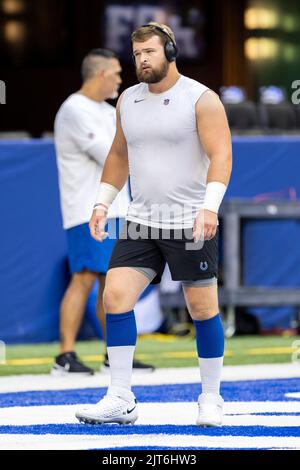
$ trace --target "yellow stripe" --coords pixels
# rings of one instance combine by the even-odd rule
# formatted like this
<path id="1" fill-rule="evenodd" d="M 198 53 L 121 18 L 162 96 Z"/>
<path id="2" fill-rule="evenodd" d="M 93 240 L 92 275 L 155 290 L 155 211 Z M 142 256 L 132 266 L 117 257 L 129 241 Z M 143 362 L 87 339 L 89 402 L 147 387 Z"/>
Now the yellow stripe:
<path id="1" fill-rule="evenodd" d="M 288 354 L 292 353 L 295 349 L 296 348 L 288 347 L 276 347 L 272 348 L 255 348 L 247 350 L 245 351 L 250 355 L 273 355 L 273 354 L 277 355 L 284 354 Z"/>
<path id="2" fill-rule="evenodd" d="M 196 351 L 176 351 L 172 352 L 163 352 L 159 354 L 159 357 L 168 358 L 197 358 L 197 356 Z M 138 354 L 135 356 L 139 359 L 152 359 L 156 357 L 155 355 L 151 354 Z M 232 356 L 232 352 L 230 351 L 225 351 L 225 356 Z"/>
<path id="3" fill-rule="evenodd" d="M 139 342 L 143 342 L 144 340 L 149 341 L 149 340 L 154 341 L 156 341 L 162 343 L 166 343 L 178 342 L 178 336 L 169 334 L 167 335 L 162 334 L 158 333 L 154 333 L 156 334 L 146 334 L 139 337 Z M 180 337 L 179 340 L 180 342 Z"/>
<path id="4" fill-rule="evenodd" d="M 39 365 L 43 365 L 52 364 L 54 360 L 53 358 L 49 358 L 45 357 L 46 358 L 38 358 L 18 359 L 14 359 L 8 360 L 6 361 L 6 365 L 17 366 L 22 366 Z"/>
<path id="5" fill-rule="evenodd" d="M 46 358 L 37 358 L 19 359 L 15 359 L 7 360 L 5 365 L 14 366 L 21 366 L 40 365 L 44 365 L 53 364 L 54 362 L 54 358 L 44 357 Z M 95 362 L 99 362 L 103 361 L 104 357 L 103 355 L 88 355 L 86 356 L 82 356 L 82 360 L 86 361 Z"/>
<path id="6" fill-rule="evenodd" d="M 235 352 L 231 350 L 225 350 L 225 357 L 248 356 L 260 356 L 291 354 L 295 349 L 291 347 L 276 347 L 272 348 L 256 348 Z M 49 365 L 53 364 L 54 358 L 50 357 L 46 357 L 42 358 L 12 359 L 7 360 L 5 366 L 28 366 Z M 196 351 L 174 351 L 172 352 L 160 352 L 159 357 L 169 359 L 184 359 L 197 358 Z M 85 355 L 81 356 L 83 361 L 99 363 L 103 361 L 104 356 L 100 354 L 101 355 Z M 158 356 L 154 353 L 141 353 L 134 356 L 138 359 L 143 360 L 153 360 Z"/>
<path id="7" fill-rule="evenodd" d="M 283 347 L 254 348 L 236 351 L 230 350 L 225 350 L 225 357 L 247 356 L 262 356 L 277 355 L 292 354 L 295 348 L 289 346 Z M 44 357 L 42 358 L 10 359 L 6 360 L 6 364 L 0 364 L 0 365 L 13 366 L 27 366 L 50 365 L 54 362 L 54 357 Z M 169 359 L 182 359 L 197 358 L 196 350 L 191 351 L 178 351 L 160 352 L 158 357 Z M 81 360 L 88 362 L 93 362 L 98 363 L 103 361 L 104 356 L 100 354 L 98 355 L 83 355 Z M 135 358 L 142 360 L 152 360 L 157 358 L 157 354 L 155 352 L 151 353 L 144 353 L 136 354 Z M 172 342 L 171 338 L 169 338 L 169 342 Z M 160 341 L 159 337 L 158 341 Z"/>
<path id="8" fill-rule="evenodd" d="M 82 356 L 82 360 L 85 361 L 96 362 L 100 362 L 104 360 L 104 355 L 85 355 L 87 356 Z"/>

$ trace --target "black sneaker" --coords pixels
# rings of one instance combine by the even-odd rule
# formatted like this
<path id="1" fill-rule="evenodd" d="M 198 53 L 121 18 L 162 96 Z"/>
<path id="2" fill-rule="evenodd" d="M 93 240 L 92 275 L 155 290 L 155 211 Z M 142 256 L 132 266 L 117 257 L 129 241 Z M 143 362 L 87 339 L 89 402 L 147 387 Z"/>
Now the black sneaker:
<path id="1" fill-rule="evenodd" d="M 154 365 L 149 365 L 141 362 L 135 359 L 133 359 L 133 373 L 150 373 L 154 371 L 155 369 Z M 106 352 L 104 361 L 101 367 L 101 372 L 108 373 L 110 370 L 109 361 L 107 353 Z"/>
<path id="2" fill-rule="evenodd" d="M 88 367 L 81 362 L 75 352 L 67 352 L 59 355 L 55 358 L 55 363 L 52 368 L 51 375 L 55 376 L 59 376 L 71 374 L 83 374 L 92 375 L 94 374 L 94 370 Z"/>

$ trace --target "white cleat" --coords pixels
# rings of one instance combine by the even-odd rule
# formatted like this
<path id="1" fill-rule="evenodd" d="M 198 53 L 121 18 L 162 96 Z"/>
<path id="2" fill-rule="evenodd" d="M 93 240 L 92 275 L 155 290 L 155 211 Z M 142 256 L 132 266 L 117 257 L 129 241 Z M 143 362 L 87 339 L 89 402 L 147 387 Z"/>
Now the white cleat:
<path id="1" fill-rule="evenodd" d="M 223 405 L 224 401 L 222 397 L 218 395 L 211 393 L 202 393 L 198 398 L 198 406 L 199 410 L 198 417 L 196 423 L 199 426 L 222 426 L 223 410 Z"/>
<path id="2" fill-rule="evenodd" d="M 106 423 L 127 424 L 134 424 L 138 417 L 137 401 L 134 395 L 131 391 L 118 388 L 119 387 L 110 387 L 106 395 L 96 404 L 87 407 L 77 411 L 75 415 L 80 422 L 88 424 L 102 424 Z"/>

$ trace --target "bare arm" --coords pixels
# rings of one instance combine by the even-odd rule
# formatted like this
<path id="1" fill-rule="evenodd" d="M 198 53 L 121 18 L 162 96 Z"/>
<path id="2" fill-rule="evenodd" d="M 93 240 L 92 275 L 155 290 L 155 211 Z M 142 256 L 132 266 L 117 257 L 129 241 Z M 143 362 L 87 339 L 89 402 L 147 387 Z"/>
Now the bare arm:
<path id="1" fill-rule="evenodd" d="M 108 155 L 106 159 L 102 174 L 101 183 L 106 183 L 113 186 L 119 190 L 121 190 L 127 181 L 129 173 L 128 162 L 127 143 L 122 129 L 120 117 L 120 103 L 122 98 L 122 94 L 118 101 L 116 113 L 117 113 L 117 121 L 116 132 L 114 140 Z M 107 210 L 101 206 L 94 209 L 89 225 L 91 236 L 96 240 L 101 242 L 109 235 L 105 231 L 105 227 L 107 216 Z"/>
<path id="2" fill-rule="evenodd" d="M 201 96 L 196 105 L 196 111 L 198 135 L 205 152 L 210 160 L 210 165 L 207 178 L 207 183 L 216 181 L 224 183 L 227 186 L 229 182 L 232 166 L 231 136 L 224 108 L 218 96 L 213 91 L 207 91 Z"/>
<path id="3" fill-rule="evenodd" d="M 107 156 L 102 174 L 101 182 L 104 182 L 112 185 L 121 190 L 125 184 L 128 178 L 129 173 L 128 164 L 128 160 L 127 143 L 122 129 L 120 117 L 120 103 L 122 98 L 122 94 L 118 101 L 116 111 L 117 116 L 116 133 L 111 147 L 108 156 Z"/>
<path id="4" fill-rule="evenodd" d="M 216 182 L 223 183 L 226 187 L 229 182 L 232 169 L 232 160 L 231 137 L 227 119 L 224 108 L 217 94 L 209 90 L 201 96 L 196 105 L 196 114 L 198 135 L 204 150 L 210 160 L 210 164 L 207 177 L 207 184 L 211 182 Z M 195 240 L 199 240 L 203 235 L 205 241 L 214 237 L 216 233 L 218 220 L 217 213 L 204 209 L 195 220 L 194 229 L 194 236 Z"/>

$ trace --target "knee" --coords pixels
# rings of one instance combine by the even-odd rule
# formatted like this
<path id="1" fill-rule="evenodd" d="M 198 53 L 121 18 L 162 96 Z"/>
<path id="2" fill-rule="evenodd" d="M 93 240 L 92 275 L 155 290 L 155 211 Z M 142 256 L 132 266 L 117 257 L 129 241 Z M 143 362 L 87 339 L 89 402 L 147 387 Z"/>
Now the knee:
<path id="1" fill-rule="evenodd" d="M 126 294 L 125 290 L 119 287 L 115 286 L 105 286 L 104 292 L 103 295 L 103 301 L 104 307 L 106 312 L 112 313 L 117 312 L 120 310 L 122 311 L 125 307 L 126 299 Z"/>
<path id="2" fill-rule="evenodd" d="M 218 313 L 218 309 L 214 306 L 210 306 L 202 305 L 198 303 L 192 303 L 194 304 L 190 304 L 189 308 L 192 319 L 201 321 L 203 320 L 207 320 L 213 317 Z"/>
<path id="3" fill-rule="evenodd" d="M 74 274 L 72 281 L 76 286 L 78 288 L 87 292 L 90 292 L 93 286 L 93 285 L 97 278 L 97 274 L 91 272 L 85 271 L 82 272 Z"/>

